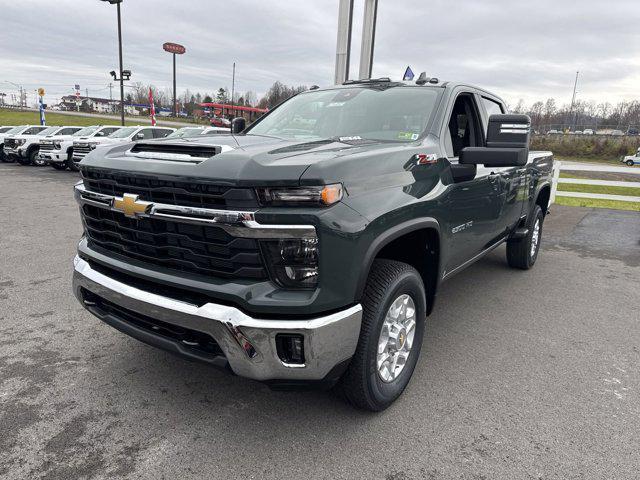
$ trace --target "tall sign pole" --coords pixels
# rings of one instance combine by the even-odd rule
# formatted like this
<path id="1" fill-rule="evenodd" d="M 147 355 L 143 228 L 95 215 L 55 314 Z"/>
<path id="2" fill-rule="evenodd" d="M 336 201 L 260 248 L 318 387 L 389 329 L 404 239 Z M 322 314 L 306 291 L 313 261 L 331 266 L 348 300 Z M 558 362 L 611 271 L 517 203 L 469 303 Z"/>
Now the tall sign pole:
<path id="1" fill-rule="evenodd" d="M 340 0 L 339 7 L 337 40 L 335 74 L 334 82 L 337 86 L 343 84 L 349 77 L 349 68 L 352 32 L 353 10 L 354 0 Z"/>
<path id="2" fill-rule="evenodd" d="M 42 87 L 38 89 L 39 103 L 40 121 L 40 125 L 44 126 L 46 125 L 45 110 L 44 99 L 45 91 Z"/>
<path id="3" fill-rule="evenodd" d="M 168 42 L 163 44 L 163 49 L 167 52 L 172 54 L 173 58 L 173 113 L 174 117 L 178 117 L 177 104 L 177 99 L 176 76 L 176 55 L 181 55 L 186 52 L 186 48 L 182 45 L 170 42 Z"/>
<path id="4" fill-rule="evenodd" d="M 121 124 L 123 127 L 125 124 L 125 117 L 124 94 L 124 86 L 123 63 L 123 54 L 122 39 L 121 16 L 121 0 L 117 2 L 117 14 L 118 30 L 119 52 L 120 88 L 120 102 Z"/>
<path id="5" fill-rule="evenodd" d="M 378 0 L 365 0 L 363 26 L 361 50 L 359 74 L 359 79 L 367 79 L 371 78 L 373 61 L 375 38 L 377 17 Z"/>

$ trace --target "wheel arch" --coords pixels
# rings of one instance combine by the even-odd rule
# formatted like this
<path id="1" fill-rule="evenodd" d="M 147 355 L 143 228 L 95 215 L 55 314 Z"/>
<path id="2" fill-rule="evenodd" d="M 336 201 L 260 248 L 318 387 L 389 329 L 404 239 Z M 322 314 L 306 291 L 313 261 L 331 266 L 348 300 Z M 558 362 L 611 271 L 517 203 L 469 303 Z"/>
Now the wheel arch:
<path id="1" fill-rule="evenodd" d="M 545 182 L 538 190 L 534 204 L 535 205 L 539 205 L 543 211 L 543 215 L 546 216 L 548 212 L 551 193 L 551 187 L 550 183 Z"/>
<path id="2" fill-rule="evenodd" d="M 415 219 L 399 224 L 387 230 L 376 238 L 369 247 L 365 255 L 363 263 L 364 267 L 360 273 L 357 290 L 357 299 L 361 298 L 374 260 L 380 258 L 402 261 L 411 265 L 418 270 L 425 286 L 425 292 L 427 299 L 427 315 L 431 312 L 433 305 L 440 275 L 440 259 L 441 255 L 440 226 L 436 219 L 429 217 Z M 426 260 L 424 254 L 426 249 Z"/>

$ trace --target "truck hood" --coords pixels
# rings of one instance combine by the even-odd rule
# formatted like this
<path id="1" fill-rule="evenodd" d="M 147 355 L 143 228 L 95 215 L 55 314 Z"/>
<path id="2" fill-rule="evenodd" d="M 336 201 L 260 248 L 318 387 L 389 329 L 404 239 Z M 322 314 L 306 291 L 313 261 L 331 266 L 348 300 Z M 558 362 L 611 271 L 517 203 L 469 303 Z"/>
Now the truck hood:
<path id="1" fill-rule="evenodd" d="M 238 186 L 299 185 L 303 175 L 311 166 L 334 165 L 336 161 L 352 156 L 390 148 L 390 144 L 374 142 L 345 143 L 337 139 L 317 140 L 289 140 L 273 137 L 253 135 L 220 135 L 215 137 L 160 140 L 123 144 L 96 149 L 83 160 L 82 166 L 122 170 L 165 176 L 213 180 L 221 184 Z M 172 159 L 171 155 L 183 155 L 183 152 L 196 152 L 193 161 L 184 161 Z M 198 157 L 200 151 L 211 152 L 215 146 L 217 153 Z M 393 143 L 391 148 L 398 149 L 398 144 Z M 316 168 L 315 180 L 319 181 Z M 168 158 L 162 159 L 164 151 Z"/>

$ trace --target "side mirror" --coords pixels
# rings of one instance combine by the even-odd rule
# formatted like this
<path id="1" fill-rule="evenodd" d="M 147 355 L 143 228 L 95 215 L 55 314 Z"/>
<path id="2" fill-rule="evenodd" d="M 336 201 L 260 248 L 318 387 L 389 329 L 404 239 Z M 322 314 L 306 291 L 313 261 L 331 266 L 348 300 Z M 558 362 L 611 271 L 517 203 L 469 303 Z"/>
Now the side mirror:
<path id="1" fill-rule="evenodd" d="M 143 133 L 140 133 L 136 134 L 135 138 L 136 140 L 140 140 L 144 139 L 144 135 Z"/>
<path id="2" fill-rule="evenodd" d="M 95 137 L 102 137 L 104 136 L 104 132 L 100 131 L 102 132 L 97 132 L 95 135 Z"/>
<path id="3" fill-rule="evenodd" d="M 233 134 L 237 134 L 243 132 L 246 127 L 246 120 L 242 117 L 237 117 L 232 120 L 231 125 L 231 133 Z"/>
<path id="4" fill-rule="evenodd" d="M 482 164 L 489 167 L 525 166 L 528 160 L 528 155 L 531 119 L 526 115 L 508 115 L 490 115 L 487 136 L 486 147 L 466 147 L 461 151 L 459 163 L 465 165 L 475 165 Z"/>

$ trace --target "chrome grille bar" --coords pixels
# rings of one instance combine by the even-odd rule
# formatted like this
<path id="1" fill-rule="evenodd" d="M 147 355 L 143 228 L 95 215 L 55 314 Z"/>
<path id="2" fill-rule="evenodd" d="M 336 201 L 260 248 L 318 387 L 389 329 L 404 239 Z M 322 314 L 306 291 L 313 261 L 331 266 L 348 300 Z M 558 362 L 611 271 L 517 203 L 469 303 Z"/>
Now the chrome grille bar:
<path id="1" fill-rule="evenodd" d="M 267 239 L 316 238 L 316 231 L 313 225 L 283 225 L 261 224 L 255 218 L 255 212 L 249 211 L 237 211 L 190 207 L 158 203 L 152 203 L 144 213 L 137 213 L 136 216 L 143 218 L 152 218 L 183 223 L 202 225 L 210 225 L 214 224 L 233 236 L 241 238 Z M 122 201 L 121 197 L 88 191 L 81 182 L 74 186 L 74 196 L 80 205 L 86 204 L 116 212 L 123 213 L 120 209 L 114 207 L 115 200 Z"/>

